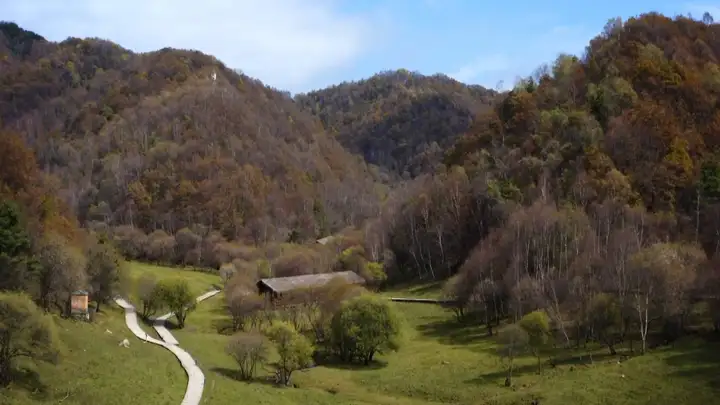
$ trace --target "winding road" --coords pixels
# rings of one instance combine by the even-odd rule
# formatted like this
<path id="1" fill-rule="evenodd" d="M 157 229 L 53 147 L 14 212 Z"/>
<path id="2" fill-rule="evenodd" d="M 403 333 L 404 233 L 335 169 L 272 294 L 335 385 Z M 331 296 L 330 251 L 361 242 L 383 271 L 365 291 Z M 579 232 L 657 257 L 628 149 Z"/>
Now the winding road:
<path id="1" fill-rule="evenodd" d="M 178 358 L 188 377 L 188 381 L 185 395 L 180 405 L 198 405 L 201 399 L 204 387 L 204 375 L 190 354 L 179 347 L 179 343 L 166 327 L 165 324 L 166 320 L 171 317 L 173 313 L 166 314 L 155 319 L 153 326 L 163 340 L 156 339 L 150 336 L 140 327 L 137 314 L 135 307 L 126 300 L 120 297 L 116 297 L 114 302 L 125 310 L 125 317 L 126 323 L 131 332 L 138 338 L 147 342 L 159 345 L 169 350 Z M 219 293 L 221 290 L 214 290 L 202 295 L 196 299 L 196 302 L 200 302 Z"/>

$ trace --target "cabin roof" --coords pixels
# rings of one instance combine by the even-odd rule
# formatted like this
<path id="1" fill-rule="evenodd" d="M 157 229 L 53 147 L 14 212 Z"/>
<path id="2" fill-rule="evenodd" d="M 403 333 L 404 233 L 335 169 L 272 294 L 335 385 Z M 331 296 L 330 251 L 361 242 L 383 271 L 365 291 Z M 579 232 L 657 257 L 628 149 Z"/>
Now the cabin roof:
<path id="1" fill-rule="evenodd" d="M 352 271 L 337 272 L 314 274 L 297 276 L 261 279 L 258 283 L 258 287 L 262 284 L 266 286 L 274 292 L 281 293 L 297 289 L 316 287 L 320 287 L 326 284 L 330 281 L 338 278 L 343 279 L 350 284 L 364 284 L 364 279 Z"/>

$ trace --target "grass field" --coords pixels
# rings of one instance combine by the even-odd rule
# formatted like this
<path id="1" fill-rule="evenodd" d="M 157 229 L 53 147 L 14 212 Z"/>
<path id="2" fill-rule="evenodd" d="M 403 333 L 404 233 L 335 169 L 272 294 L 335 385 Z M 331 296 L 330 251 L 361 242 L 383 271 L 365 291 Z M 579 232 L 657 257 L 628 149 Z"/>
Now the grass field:
<path id="1" fill-rule="evenodd" d="M 142 343 L 131 334 L 125 325 L 123 311 L 113 306 L 106 306 L 104 312 L 97 314 L 93 323 L 57 319 L 59 335 L 62 342 L 62 357 L 58 365 L 42 364 L 33 368 L 36 373 L 27 373 L 26 377 L 6 390 L 0 390 L 0 405 L 31 405 L 42 404 L 85 405 L 90 404 L 109 405 L 146 404 L 179 404 L 184 394 L 186 379 L 184 372 L 173 355 L 159 346 Z M 130 348 L 125 348 L 118 345 L 123 338 L 130 340 Z"/>
<path id="2" fill-rule="evenodd" d="M 187 281 L 194 294 L 198 296 L 205 292 L 213 289 L 213 286 L 219 284 L 221 280 L 219 276 L 213 274 L 197 271 L 179 269 L 137 262 L 128 262 L 127 270 L 128 274 L 124 288 L 126 290 L 124 294 L 138 308 L 140 304 L 136 294 L 136 283 L 139 278 L 144 275 L 151 275 L 157 280 L 173 280 L 182 279 Z M 159 338 L 154 328 L 141 322 L 140 326 L 148 335 L 155 338 Z"/>
<path id="3" fill-rule="evenodd" d="M 221 281 L 220 277 L 214 274 L 198 271 L 186 270 L 155 265 L 137 262 L 129 262 L 127 267 L 130 284 L 130 295 L 132 295 L 132 282 L 135 281 L 143 275 L 152 275 L 158 280 L 173 280 L 182 279 L 187 281 L 193 291 L 199 295 L 212 289 L 214 285 L 218 285 Z"/>
<path id="4" fill-rule="evenodd" d="M 535 357 L 527 356 L 517 362 L 513 388 L 504 387 L 504 365 L 497 355 L 494 341 L 486 336 L 484 328 L 458 326 L 451 313 L 431 304 L 394 304 L 404 316 L 407 330 L 405 344 L 399 352 L 381 356 L 376 364 L 366 367 L 322 366 L 296 373 L 293 379 L 298 388 L 280 388 L 261 380 L 251 383 L 239 382 L 234 378 L 236 366 L 224 350 L 228 337 L 219 333 L 227 321 L 221 294 L 202 303 L 188 316 L 186 329 L 173 331 L 181 346 L 193 356 L 207 377 L 202 404 L 252 404 L 295 405 L 317 404 L 350 405 L 373 404 L 388 405 L 473 404 L 521 405 L 540 398 L 540 404 L 630 404 L 665 405 L 720 404 L 720 344 L 703 342 L 696 338 L 687 338 L 668 348 L 661 348 L 621 363 L 598 350 L 593 364 L 581 364 L 571 356 L 554 369 L 547 367 L 538 374 Z M 163 349 L 132 340 L 130 349 L 118 348 L 117 343 L 125 332 L 119 310 L 91 325 L 59 321 L 68 329 L 62 335 L 76 355 L 52 372 L 52 366 L 43 366 L 40 374 L 53 376 L 48 389 L 56 398 L 45 403 L 57 403 L 69 387 L 73 393 L 62 404 L 124 404 L 135 403 L 160 404 L 179 403 L 184 391 L 186 379 L 175 359 Z M 214 275 L 136 264 L 132 264 L 132 277 L 150 271 L 159 278 L 180 277 L 188 279 L 200 294 L 218 281 Z M 438 285 L 423 285 L 382 293 L 386 296 L 437 297 Z M 36 404 L 44 402 L 22 389 L 14 389 L 9 401 L 0 398 L 2 404 Z M 106 327 L 116 332 L 111 337 L 104 334 Z M 80 354 L 84 347 L 90 352 Z M 78 370 L 71 376 L 69 370 Z M 270 368 L 262 371 L 269 375 Z"/>
<path id="5" fill-rule="evenodd" d="M 520 360 L 514 379 L 515 388 L 504 388 L 504 366 L 497 356 L 494 342 L 486 337 L 484 328 L 459 328 L 450 314 L 436 306 L 427 304 L 395 304 L 405 316 L 409 332 L 405 345 L 399 352 L 380 357 L 380 363 L 369 367 L 319 367 L 299 373 L 293 377 L 299 388 L 278 388 L 261 382 L 249 384 L 233 380 L 234 363 L 223 351 L 227 337 L 216 334 L 214 327 L 222 319 L 220 298 L 216 297 L 202 305 L 189 322 L 196 327 L 175 333 L 182 346 L 195 357 L 206 374 L 204 404 L 229 403 L 240 400 L 255 404 L 402 404 L 413 405 L 446 403 L 461 404 L 528 404 L 534 399 L 540 399 L 542 404 L 720 404 L 718 386 L 720 379 L 720 345 L 703 343 L 690 339 L 681 342 L 673 348 L 661 349 L 619 364 L 599 350 L 592 365 L 565 364 L 538 374 L 535 359 L 529 356 Z"/>

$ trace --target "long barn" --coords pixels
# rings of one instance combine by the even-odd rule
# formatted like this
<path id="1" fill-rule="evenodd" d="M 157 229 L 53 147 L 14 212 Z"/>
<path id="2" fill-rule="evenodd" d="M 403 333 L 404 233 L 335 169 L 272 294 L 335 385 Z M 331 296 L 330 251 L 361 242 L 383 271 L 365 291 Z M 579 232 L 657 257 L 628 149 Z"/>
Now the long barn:
<path id="1" fill-rule="evenodd" d="M 270 278 L 262 279 L 257 282 L 258 293 L 268 295 L 272 297 L 277 297 L 287 292 L 301 289 L 322 287 L 333 280 L 340 279 L 350 284 L 364 284 L 365 280 L 353 271 L 314 274 L 286 277 Z"/>

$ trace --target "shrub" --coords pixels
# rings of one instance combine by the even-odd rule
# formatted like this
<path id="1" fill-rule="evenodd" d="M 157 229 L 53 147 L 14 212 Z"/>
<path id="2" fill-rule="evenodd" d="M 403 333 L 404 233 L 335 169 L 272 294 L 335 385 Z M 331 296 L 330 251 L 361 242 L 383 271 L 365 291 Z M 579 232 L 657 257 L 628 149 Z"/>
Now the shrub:
<path id="1" fill-rule="evenodd" d="M 386 301 L 368 294 L 364 294 L 350 300 L 343 304 L 339 311 L 333 317 L 331 327 L 331 346 L 342 361 L 361 361 L 365 364 L 369 364 L 376 353 L 382 353 L 386 351 L 396 351 L 399 347 L 399 339 L 401 332 L 401 321 L 394 308 Z"/>
<path id="2" fill-rule="evenodd" d="M 293 326 L 285 322 L 276 322 L 271 326 L 267 332 L 269 339 L 274 343 L 280 359 L 277 364 L 277 369 L 276 373 L 278 382 L 284 385 L 289 385 L 291 376 L 294 371 L 304 368 L 310 365 L 312 361 L 313 347 L 310 341 L 305 337 L 296 331 Z"/>

